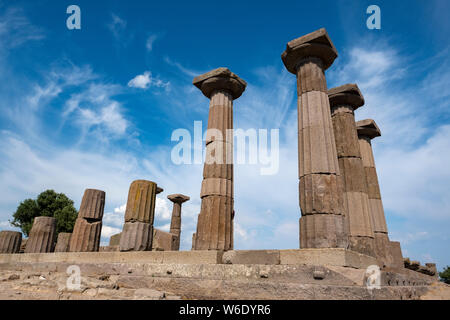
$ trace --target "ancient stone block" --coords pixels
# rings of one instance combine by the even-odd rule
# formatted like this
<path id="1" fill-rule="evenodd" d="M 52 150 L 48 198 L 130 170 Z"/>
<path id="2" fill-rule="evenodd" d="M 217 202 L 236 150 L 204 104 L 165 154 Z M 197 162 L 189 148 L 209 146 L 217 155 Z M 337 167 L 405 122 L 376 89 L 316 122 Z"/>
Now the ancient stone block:
<path id="1" fill-rule="evenodd" d="M 33 224 L 27 243 L 27 245 L 25 249 L 25 253 L 38 253 L 53 252 L 55 244 L 56 236 L 56 219 L 52 217 L 47 217 L 41 216 L 35 218 Z"/>
<path id="2" fill-rule="evenodd" d="M 82 218 L 78 218 L 76 221 L 70 241 L 69 252 L 96 252 L 99 250 L 101 233 L 102 227 L 102 221 L 97 221 L 89 220 Z"/>
<path id="3" fill-rule="evenodd" d="M 120 240 L 120 251 L 147 251 L 151 250 L 152 246 L 153 231 L 153 227 L 150 223 L 136 222 L 125 222 Z"/>
<path id="4" fill-rule="evenodd" d="M 183 203 L 190 200 L 190 197 L 180 194 L 173 194 L 166 197 L 173 202 L 172 218 L 171 220 L 170 233 L 175 236 L 174 243 L 172 250 L 179 250 L 180 245 L 181 229 L 181 208 Z"/>
<path id="5" fill-rule="evenodd" d="M 201 195 L 199 196 L 202 198 L 209 196 L 224 196 L 233 197 L 233 182 L 232 180 L 216 178 L 207 178 L 202 181 Z"/>
<path id="6" fill-rule="evenodd" d="M 302 215 L 321 214 L 342 214 L 341 200 L 339 198 L 338 189 L 337 176 L 333 174 L 312 174 L 300 178 L 299 184 L 300 204 Z"/>
<path id="7" fill-rule="evenodd" d="M 372 199 L 381 199 L 381 197 L 377 175 L 376 168 L 374 167 L 366 167 L 364 168 L 367 181 L 368 193 L 369 198 Z"/>
<path id="8" fill-rule="evenodd" d="M 326 92 L 327 90 L 325 75 L 322 62 L 318 59 L 311 59 L 303 62 L 298 74 L 297 81 L 297 88 L 298 92 L 304 93 L 312 91 L 317 91 Z"/>
<path id="9" fill-rule="evenodd" d="M 355 123 L 354 113 L 342 112 L 338 112 L 336 109 L 340 107 L 336 107 L 332 109 L 336 112 L 332 115 L 332 119 L 335 136 L 336 146 L 338 159 L 340 157 L 354 157 L 361 158 L 358 138 Z"/>
<path id="10" fill-rule="evenodd" d="M 155 251 L 170 251 L 175 250 L 175 248 L 177 244 L 177 236 L 171 233 L 162 231 L 163 230 L 154 229 L 153 232 L 152 250 Z"/>
<path id="11" fill-rule="evenodd" d="M 109 246 L 116 246 L 120 244 L 121 233 L 117 233 L 119 234 L 112 235 L 110 238 Z"/>
<path id="12" fill-rule="evenodd" d="M 349 235 L 354 236 L 364 237 L 365 236 L 373 238 L 374 236 L 373 229 L 371 221 L 369 205 L 367 194 L 362 192 L 344 192 L 344 201 L 347 212 L 349 223 L 349 228 L 350 232 Z"/>
<path id="13" fill-rule="evenodd" d="M 19 253 L 25 253 L 25 250 L 28 239 L 22 239 L 22 243 L 21 244 Z"/>
<path id="14" fill-rule="evenodd" d="M 388 237 L 387 233 L 375 233 L 374 235 L 375 251 L 375 255 L 379 264 L 380 268 L 387 267 L 391 267 L 393 259 L 391 255 L 391 248 L 390 241 Z"/>
<path id="15" fill-rule="evenodd" d="M 301 248 L 343 248 L 347 247 L 347 235 L 344 229 L 344 216 L 331 214 L 316 214 L 314 215 L 308 215 L 300 217 L 300 244 Z"/>
<path id="16" fill-rule="evenodd" d="M 216 91 L 221 90 L 231 93 L 232 97 L 234 100 L 240 97 L 244 91 L 246 87 L 246 82 L 233 73 L 227 68 L 221 67 L 194 78 L 193 83 L 197 88 L 199 88 L 206 97 L 211 98 L 212 94 Z"/>
<path id="17" fill-rule="evenodd" d="M 11 231 L 0 231 L 0 254 L 10 254 L 19 253 L 22 241 L 22 234 L 21 232 Z"/>
<path id="18" fill-rule="evenodd" d="M 152 224 L 153 226 L 156 197 L 157 186 L 155 182 L 144 180 L 135 180 L 130 186 L 128 197 L 127 205 L 125 215 L 125 222 L 140 222 Z"/>
<path id="19" fill-rule="evenodd" d="M 54 252 L 68 252 L 69 250 L 70 244 L 70 240 L 72 233 L 64 233 L 62 232 L 58 234 L 57 240 Z"/>
<path id="20" fill-rule="evenodd" d="M 391 241 L 390 244 L 390 254 L 392 258 L 392 262 L 391 260 L 390 265 L 392 268 L 401 269 L 403 266 L 403 257 L 400 244 L 399 242 Z"/>
<path id="21" fill-rule="evenodd" d="M 78 218 L 82 218 L 91 219 L 99 221 L 102 220 L 104 211 L 105 199 L 105 192 L 100 190 L 90 189 L 86 189 L 81 203 Z"/>
<path id="22" fill-rule="evenodd" d="M 234 250 L 225 252 L 222 258 L 222 263 L 227 264 L 236 264 L 269 265 L 273 265 L 280 264 L 280 250 L 240 250 L 236 251 Z"/>
<path id="23" fill-rule="evenodd" d="M 372 220 L 372 224 L 373 230 L 376 233 L 388 233 L 387 225 L 385 217 L 383 208 L 382 201 L 381 199 L 369 199 L 369 206 Z"/>
<path id="24" fill-rule="evenodd" d="M 375 242 L 374 237 L 360 236 L 355 236 L 350 234 L 348 238 L 348 249 L 357 252 L 370 256 L 374 257 L 376 256 L 375 251 Z"/>

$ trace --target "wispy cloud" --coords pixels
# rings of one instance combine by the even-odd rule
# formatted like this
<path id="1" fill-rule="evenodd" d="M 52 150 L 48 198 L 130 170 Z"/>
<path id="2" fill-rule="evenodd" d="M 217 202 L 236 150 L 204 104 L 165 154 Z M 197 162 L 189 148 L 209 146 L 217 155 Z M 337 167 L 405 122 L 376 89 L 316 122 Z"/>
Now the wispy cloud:
<path id="1" fill-rule="evenodd" d="M 123 36 L 127 26 L 127 22 L 116 14 L 112 13 L 110 22 L 106 25 L 116 39 L 120 39 Z"/>
<path id="2" fill-rule="evenodd" d="M 166 82 L 152 76 L 152 73 L 149 71 L 145 71 L 144 73 L 136 76 L 128 82 L 128 86 L 131 87 L 143 89 L 147 89 L 151 87 L 164 88 L 168 90 L 170 86 L 170 82 Z"/>

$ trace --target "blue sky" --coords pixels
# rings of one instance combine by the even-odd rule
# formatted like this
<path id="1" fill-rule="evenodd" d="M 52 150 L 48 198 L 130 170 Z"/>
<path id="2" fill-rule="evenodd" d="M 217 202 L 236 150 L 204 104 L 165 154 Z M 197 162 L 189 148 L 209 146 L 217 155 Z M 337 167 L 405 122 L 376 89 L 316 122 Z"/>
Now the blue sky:
<path id="1" fill-rule="evenodd" d="M 450 90 L 449 1 L 227 1 L 226 5 L 213 1 L 49 1 L 0 1 L 0 229 L 11 229 L 7 221 L 21 200 L 32 197 L 49 188 L 65 193 L 74 200 L 78 209 L 84 188 L 98 188 L 106 191 L 107 197 L 102 242 L 121 229 L 129 184 L 135 179 L 154 180 L 166 190 L 158 199 L 155 226 L 167 230 L 170 221 L 171 205 L 165 196 L 172 193 L 184 193 L 192 198 L 183 208 L 182 249 L 189 249 L 200 206 L 199 196 L 202 177 L 202 165 L 174 165 L 169 157 L 176 142 L 171 141 L 171 133 L 180 127 L 193 131 L 195 121 L 202 121 L 205 129 L 208 116 L 208 101 L 192 84 L 192 77 L 221 66 L 228 67 L 248 82 L 247 90 L 234 104 L 234 128 L 280 129 L 280 170 L 276 175 L 264 176 L 259 175 L 260 165 L 235 165 L 235 245 L 236 249 L 298 248 L 298 236 L 297 121 L 295 77 L 284 69 L 280 56 L 288 41 L 322 27 L 326 28 L 340 55 L 326 74 L 329 88 L 351 82 L 359 84 L 367 104 L 356 112 L 357 119 L 374 118 L 384 134 L 373 142 L 380 183 L 391 239 L 401 241 L 404 255 L 423 262 L 437 261 L 439 269 L 450 263 L 450 165 Z M 68 30 L 66 8 L 72 4 L 80 5 L 82 18 L 80 30 Z M 381 30 L 368 30 L 366 9 L 371 3 L 381 7 Z"/>

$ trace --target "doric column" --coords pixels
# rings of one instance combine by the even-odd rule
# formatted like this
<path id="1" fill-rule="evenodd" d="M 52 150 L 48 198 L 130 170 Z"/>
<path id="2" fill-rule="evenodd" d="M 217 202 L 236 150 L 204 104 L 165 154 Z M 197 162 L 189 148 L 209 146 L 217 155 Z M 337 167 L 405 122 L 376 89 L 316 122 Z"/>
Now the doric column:
<path id="1" fill-rule="evenodd" d="M 246 82 L 226 68 L 218 68 L 194 79 L 193 84 L 202 91 L 205 96 L 210 99 L 210 104 L 206 145 L 206 154 L 201 191 L 202 204 L 197 226 L 195 250 L 230 250 L 233 246 L 231 242 L 233 202 L 233 136 L 232 132 L 233 126 L 233 101 L 241 96 L 246 87 Z"/>
<path id="2" fill-rule="evenodd" d="M 349 249 L 375 257 L 374 242 L 374 234 L 370 215 L 368 194 L 366 178 L 360 151 L 354 113 L 356 109 L 364 105 L 364 99 L 357 85 L 355 84 L 348 84 L 328 90 L 328 94 L 330 102 L 331 112 L 337 151 L 338 161 L 343 184 L 345 224 L 348 228 Z"/>
<path id="3" fill-rule="evenodd" d="M 172 250 L 178 251 L 180 247 L 181 224 L 181 211 L 182 203 L 190 200 L 190 197 L 180 194 L 173 194 L 166 197 L 173 203 L 172 218 L 171 217 L 170 233 L 174 234 L 176 238 Z"/>
<path id="4" fill-rule="evenodd" d="M 22 234 L 21 232 L 11 231 L 0 231 L 0 254 L 10 254 L 19 253 L 22 241 Z"/>
<path id="5" fill-rule="evenodd" d="M 79 212 L 70 240 L 69 251 L 72 252 L 94 252 L 99 251 L 102 225 L 102 220 L 104 212 L 105 200 L 106 195 L 104 191 L 93 189 L 86 189 L 84 193 Z"/>
<path id="6" fill-rule="evenodd" d="M 385 265 L 398 265 L 398 259 L 394 258 L 400 254 L 394 254 L 388 235 L 388 231 L 380 191 L 371 141 L 373 139 L 382 135 L 374 120 L 368 119 L 356 122 L 360 148 L 368 189 L 369 207 L 375 238 L 375 246 L 376 254 L 380 262 Z"/>
<path id="7" fill-rule="evenodd" d="M 55 252 L 67 252 L 69 251 L 70 241 L 72 233 L 64 233 L 62 232 L 58 234 L 57 240 L 55 248 Z"/>
<path id="8" fill-rule="evenodd" d="M 337 52 L 325 29 L 321 29 L 289 42 L 286 49 L 282 55 L 283 62 L 288 71 L 297 76 L 298 111 L 298 148 L 300 204 L 302 216 L 300 220 L 300 248 L 320 248 L 347 247 L 347 237 L 344 227 L 344 221 L 342 200 L 342 190 L 339 184 L 339 168 L 337 159 L 335 141 L 330 111 L 325 74 L 325 70 L 329 68 L 337 56 Z"/>
<path id="9" fill-rule="evenodd" d="M 156 195 L 164 190 L 159 188 L 155 182 L 144 180 L 137 180 L 131 183 L 128 195 L 127 205 L 125 215 L 125 223 L 120 238 L 120 251 L 150 251 L 152 247 L 153 229 L 156 199 Z"/>
<path id="10" fill-rule="evenodd" d="M 53 252 L 55 244 L 56 236 L 56 219 L 52 217 L 41 216 L 34 218 L 33 224 L 25 249 L 25 253 L 42 253 Z"/>

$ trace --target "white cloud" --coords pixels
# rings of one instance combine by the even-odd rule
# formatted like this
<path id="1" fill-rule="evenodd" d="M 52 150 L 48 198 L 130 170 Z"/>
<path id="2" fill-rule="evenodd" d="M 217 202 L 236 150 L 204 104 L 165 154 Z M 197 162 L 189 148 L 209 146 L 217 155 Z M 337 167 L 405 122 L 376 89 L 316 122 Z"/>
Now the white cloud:
<path id="1" fill-rule="evenodd" d="M 101 237 L 104 238 L 109 238 L 113 235 L 120 233 L 122 230 L 117 228 L 113 228 L 106 225 L 104 225 L 102 226 Z"/>
<path id="2" fill-rule="evenodd" d="M 153 50 L 153 46 L 154 42 L 158 39 L 158 35 L 154 34 L 150 35 L 147 39 L 146 43 L 146 47 L 147 51 L 151 52 Z"/>
<path id="3" fill-rule="evenodd" d="M 131 87 L 143 89 L 147 89 L 151 87 L 152 86 L 160 88 L 168 88 L 170 84 L 170 82 L 165 82 L 159 79 L 157 79 L 153 78 L 151 72 L 149 71 L 145 71 L 144 73 L 135 77 L 128 82 L 128 86 Z"/>
<path id="4" fill-rule="evenodd" d="M 170 220 L 172 215 L 172 209 L 169 200 L 159 197 L 156 198 L 155 211 L 155 218 L 161 220 Z"/>
<path id="5" fill-rule="evenodd" d="M 109 24 L 107 26 L 108 28 L 112 33 L 115 38 L 118 39 L 122 36 L 124 31 L 125 31 L 127 24 L 125 20 L 121 18 L 117 15 L 113 13 L 112 15 L 111 13 L 111 20 Z"/>

